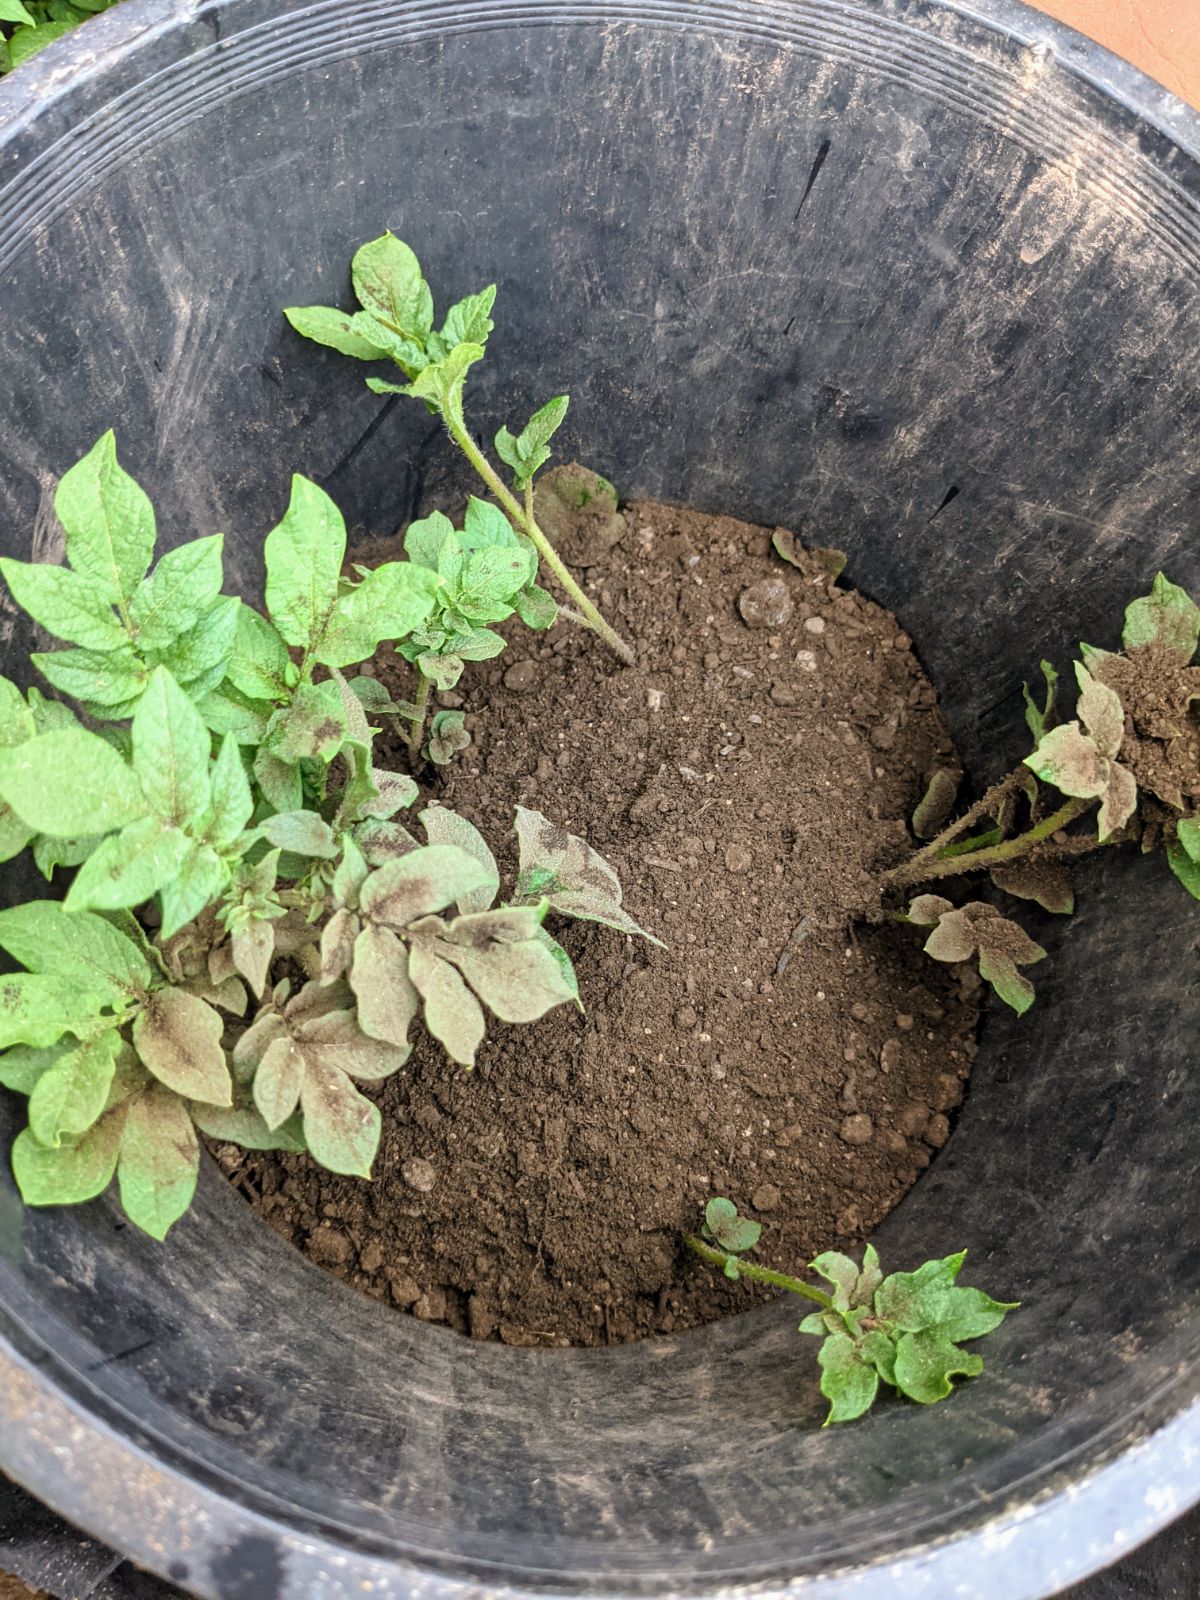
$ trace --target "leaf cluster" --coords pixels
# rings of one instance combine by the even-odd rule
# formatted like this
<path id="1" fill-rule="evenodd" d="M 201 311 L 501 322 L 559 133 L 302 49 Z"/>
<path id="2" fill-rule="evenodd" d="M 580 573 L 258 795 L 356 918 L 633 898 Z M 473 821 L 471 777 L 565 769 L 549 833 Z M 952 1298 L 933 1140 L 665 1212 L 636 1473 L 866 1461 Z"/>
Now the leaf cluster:
<path id="1" fill-rule="evenodd" d="M 1126 607 L 1120 653 L 1083 645 L 1073 670 L 1079 690 L 1074 718 L 1064 721 L 1059 710 L 1060 675 L 1049 661 L 1040 662 L 1046 689 L 1038 698 L 1024 685 L 1025 720 L 1034 741 L 1033 752 L 958 823 L 945 826 L 956 802 L 956 776 L 947 770 L 935 772 L 911 820 L 915 836 L 930 843 L 896 874 L 898 882 L 914 883 L 966 871 L 988 870 L 995 887 L 1062 915 L 1074 911 L 1074 895 L 1062 857 L 1089 847 L 1086 834 L 1062 832 L 1095 805 L 1095 845 L 1140 838 L 1143 852 L 1161 846 L 1176 877 L 1192 895 L 1200 899 L 1200 782 L 1186 732 L 1192 705 L 1200 699 L 1200 670 L 1190 665 L 1200 642 L 1200 605 L 1159 572 L 1149 593 Z M 933 958 L 951 962 L 977 958 L 981 974 L 1010 1006 L 1022 1014 L 1034 1000 L 1033 986 L 1017 969 L 1041 959 L 1045 953 L 1013 922 L 977 900 L 959 907 L 938 895 L 918 895 L 901 919 L 932 929 L 924 948 Z M 993 824 L 968 835 L 966 827 L 980 814 Z"/>
<path id="2" fill-rule="evenodd" d="M 877 1252 L 868 1244 L 861 1266 L 839 1252 L 822 1253 L 809 1266 L 833 1288 L 829 1307 L 804 1317 L 799 1331 L 824 1339 L 817 1356 L 821 1371 L 821 1393 L 831 1402 L 826 1424 L 852 1420 L 864 1414 L 875 1401 L 881 1381 L 921 1404 L 933 1404 L 950 1396 L 955 1377 L 976 1377 L 983 1369 L 982 1357 L 959 1346 L 994 1331 L 1016 1304 L 997 1302 L 981 1291 L 955 1284 L 967 1252 L 928 1261 L 911 1273 L 882 1274 Z"/>
<path id="3" fill-rule="evenodd" d="M 505 638 L 488 626 L 517 614 L 527 626 L 539 630 L 551 627 L 558 613 L 554 599 L 536 584 L 538 558 L 532 544 L 514 531 L 504 513 L 489 503 L 471 496 L 461 530 L 439 511 L 408 526 L 404 546 L 411 563 L 437 580 L 431 612 L 397 647 L 441 691 L 455 687 L 467 662 L 494 658 L 505 649 Z"/>
<path id="4" fill-rule="evenodd" d="M 916 897 L 908 908 L 908 921 L 932 929 L 924 945 L 925 952 L 938 962 L 955 963 L 976 959 L 981 977 L 992 986 L 998 996 L 1021 1016 L 1029 1008 L 1035 998 L 1033 984 L 1017 969 L 1044 959 L 1046 953 L 1015 921 L 1004 917 L 986 902 L 972 901 L 957 909 L 944 897 L 928 894 Z"/>
<path id="5" fill-rule="evenodd" d="M 0 562 L 12 596 L 66 648 L 34 656 L 43 677 L 78 701 L 81 711 L 0 678 L 0 858 L 30 847 L 43 875 L 74 868 L 64 901 L 41 900 L 0 913 L 0 947 L 25 969 L 0 977 L 0 1084 L 30 1096 L 29 1124 L 13 1148 L 15 1175 L 28 1204 L 76 1203 L 102 1192 L 115 1176 L 130 1220 L 160 1238 L 191 1203 L 202 1134 L 259 1149 L 307 1150 L 330 1170 L 367 1176 L 379 1141 L 379 1113 L 356 1085 L 378 1083 L 406 1062 L 418 1017 L 454 1060 L 470 1067 L 491 1016 L 519 1024 L 580 996 L 571 959 L 542 925 L 550 909 L 638 933 L 608 862 L 536 813 L 518 812 L 521 877 L 510 904 L 496 905 L 501 880 L 491 851 L 474 826 L 441 807 L 422 812 L 423 844 L 396 818 L 419 794 L 413 778 L 375 766 L 373 714 L 394 709 L 376 679 L 344 671 L 444 616 L 481 631 L 532 579 L 532 561 L 501 515 L 474 501 L 463 535 L 425 524 L 412 558 L 345 578 L 345 525 L 319 487 L 296 477 L 287 513 L 265 540 L 265 612 L 222 594 L 221 537 L 196 539 L 155 561 L 155 516 L 146 495 L 119 465 L 110 433 L 61 481 L 55 503 L 66 536 L 66 567 Z M 460 713 L 435 717 L 432 742 L 452 751 L 465 737 Z"/>
<path id="6" fill-rule="evenodd" d="M 843 1254 L 828 1251 L 812 1261 L 808 1269 L 831 1285 L 831 1293 L 742 1258 L 759 1244 L 762 1225 L 739 1215 L 736 1204 L 724 1196 L 708 1200 L 699 1237 L 688 1237 L 689 1246 L 735 1282 L 744 1276 L 817 1302 L 820 1309 L 803 1318 L 798 1330 L 824 1339 L 818 1355 L 821 1393 L 831 1402 L 825 1424 L 854 1420 L 871 1408 L 882 1381 L 917 1402 L 930 1405 L 951 1395 L 954 1377 L 979 1375 L 984 1365 L 978 1355 L 961 1350 L 960 1344 L 993 1331 L 1016 1304 L 997 1302 L 978 1290 L 955 1285 L 966 1252 L 925 1263 L 914 1272 L 883 1275 L 875 1247 L 867 1244 L 861 1266 Z"/>

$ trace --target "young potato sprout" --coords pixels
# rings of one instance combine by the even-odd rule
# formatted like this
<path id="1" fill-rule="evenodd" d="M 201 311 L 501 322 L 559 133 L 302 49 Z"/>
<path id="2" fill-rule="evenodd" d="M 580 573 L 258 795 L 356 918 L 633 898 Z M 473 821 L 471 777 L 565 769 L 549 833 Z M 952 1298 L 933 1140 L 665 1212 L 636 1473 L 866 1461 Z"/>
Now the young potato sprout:
<path id="1" fill-rule="evenodd" d="M 507 522 L 525 537 L 571 601 L 573 619 L 596 632 L 626 664 L 634 664 L 632 654 L 579 586 L 536 521 L 533 509 L 533 479 L 549 457 L 549 441 L 567 414 L 568 397 L 559 395 L 542 406 L 516 436 L 505 426 L 495 436 L 496 451 L 513 474 L 514 494 L 479 446 L 464 416 L 464 389 L 470 367 L 484 358 L 496 293 L 494 284 L 451 305 L 436 332 L 433 294 L 410 247 L 389 232 L 359 247 L 351 262 L 352 285 L 361 309 L 351 313 L 324 306 L 288 307 L 284 314 L 298 334 L 354 359 L 369 362 L 390 361 L 406 378 L 402 384 L 372 375 L 365 380 L 374 393 L 419 398 L 438 417 L 492 495 Z M 520 614 L 532 626 L 548 627 L 555 618 L 550 597 L 538 590 Z M 546 620 L 530 621 L 527 610 Z M 447 645 L 449 655 L 461 654 Z"/>
<path id="2" fill-rule="evenodd" d="M 585 918 L 637 935 L 613 868 L 579 838 L 518 807 L 520 877 L 509 902 L 497 904 L 501 878 L 489 846 L 469 821 L 437 805 L 420 812 L 424 843 L 396 818 L 419 797 L 414 779 L 375 766 L 373 715 L 396 710 L 374 677 L 344 675 L 391 640 L 435 683 L 494 650 L 486 623 L 525 607 L 538 623 L 547 615 L 530 549 L 494 508 L 474 500 L 461 533 L 435 517 L 410 530 L 409 558 L 344 578 L 345 529 L 335 505 L 317 486 L 297 476 L 286 514 L 265 540 L 265 613 L 222 593 L 221 536 L 197 539 L 155 560 L 155 512 L 106 435 L 60 482 L 54 505 L 67 537 L 65 567 L 0 560 L 11 596 L 64 648 L 32 657 L 46 681 L 78 702 L 91 727 L 66 704 L 0 678 L 0 860 L 29 848 L 43 875 L 76 868 L 64 900 L 40 899 L 0 912 L 0 946 L 22 969 L 0 979 L 0 1084 L 29 1097 L 29 1122 L 11 1152 L 17 1182 L 28 1205 L 83 1203 L 116 1182 L 129 1220 L 159 1239 L 189 1207 L 199 1173 L 199 1133 L 254 1149 L 305 1150 L 330 1171 L 368 1177 L 380 1139 L 380 1112 L 358 1085 L 378 1085 L 408 1061 L 418 1019 L 454 1061 L 471 1068 L 491 1017 L 525 1024 L 580 996 L 571 958 L 544 926 L 547 916 Z M 434 716 L 429 753 L 440 761 L 466 740 L 460 713 Z"/>
<path id="3" fill-rule="evenodd" d="M 1131 602 L 1125 613 L 1121 652 L 1111 652 L 1084 645 L 1074 671 L 1078 692 L 1075 718 L 1063 722 L 1058 715 L 1059 675 L 1048 661 L 1040 663 L 1046 687 L 1040 703 L 1025 685 L 1026 721 L 1035 749 L 956 821 L 950 821 L 957 796 L 957 777 L 946 769 L 935 771 L 911 821 L 921 849 L 884 876 L 884 890 L 901 891 L 985 871 L 997 889 L 1066 916 L 1075 910 L 1068 861 L 1100 847 L 1138 841 L 1144 853 L 1160 850 L 1186 891 L 1200 900 L 1200 737 L 1192 707 L 1200 698 L 1200 667 L 1192 664 L 1200 637 L 1200 609 L 1186 592 L 1159 573 L 1149 595 Z M 949 964 L 972 960 L 999 997 L 1021 1015 L 1034 1001 L 1034 986 L 1018 968 L 1038 962 L 1046 953 L 1016 923 L 979 899 L 959 904 L 938 894 L 922 893 L 893 915 L 929 931 L 924 948 L 931 957 Z"/>
<path id="4" fill-rule="evenodd" d="M 966 1252 L 926 1262 L 914 1272 L 883 1275 L 875 1247 L 867 1244 L 861 1266 L 838 1252 L 826 1252 L 811 1261 L 808 1269 L 831 1285 L 830 1292 L 744 1259 L 760 1240 L 761 1224 L 739 1216 L 734 1202 L 720 1196 L 708 1202 L 700 1234 L 685 1237 L 688 1248 L 734 1281 L 745 1278 L 798 1295 L 821 1308 L 803 1318 L 798 1331 L 820 1337 L 821 1394 L 831 1403 L 825 1424 L 855 1420 L 871 1409 L 882 1382 L 920 1404 L 934 1404 L 952 1394 L 954 1377 L 975 1377 L 983 1370 L 982 1358 L 959 1345 L 994 1331 L 1016 1304 L 997 1302 L 979 1290 L 955 1285 Z"/>

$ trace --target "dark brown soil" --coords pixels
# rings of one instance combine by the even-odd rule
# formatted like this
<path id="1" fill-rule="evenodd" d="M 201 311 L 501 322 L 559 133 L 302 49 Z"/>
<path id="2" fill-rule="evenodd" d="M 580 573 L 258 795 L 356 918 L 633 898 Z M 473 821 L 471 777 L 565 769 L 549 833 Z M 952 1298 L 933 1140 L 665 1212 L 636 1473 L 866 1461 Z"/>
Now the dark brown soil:
<path id="1" fill-rule="evenodd" d="M 895 619 L 859 594 L 834 588 L 814 559 L 801 571 L 772 555 L 769 531 L 672 507 L 632 504 L 621 542 L 586 572 L 602 610 L 638 648 L 639 669 L 624 669 L 587 633 L 563 624 L 544 636 L 517 629 L 499 661 L 469 668 L 461 689 L 475 743 L 448 775 L 426 774 L 429 791 L 466 814 L 512 859 L 510 818 L 518 800 L 584 836 L 618 867 L 632 914 L 669 944 L 665 952 L 589 924 L 555 926 L 577 963 L 587 1016 L 562 1007 L 533 1027 L 495 1027 L 472 1075 L 455 1068 L 422 1036 L 407 1067 L 378 1090 L 385 1130 L 372 1184 L 331 1175 L 302 1158 L 222 1153 L 225 1168 L 275 1229 L 347 1282 L 426 1319 L 513 1344 L 598 1344 L 669 1332 L 744 1309 L 755 1289 L 730 1285 L 680 1248 L 710 1195 L 725 1194 L 766 1224 L 757 1260 L 792 1270 L 822 1249 L 861 1241 L 900 1198 L 945 1141 L 974 1052 L 978 978 L 928 962 L 909 928 L 850 925 L 871 894 L 871 870 L 906 849 L 908 818 L 933 768 L 957 765 L 934 694 Z M 377 674 L 407 694 L 403 664 L 380 660 Z M 391 739 L 383 764 L 404 766 L 401 742 Z"/>

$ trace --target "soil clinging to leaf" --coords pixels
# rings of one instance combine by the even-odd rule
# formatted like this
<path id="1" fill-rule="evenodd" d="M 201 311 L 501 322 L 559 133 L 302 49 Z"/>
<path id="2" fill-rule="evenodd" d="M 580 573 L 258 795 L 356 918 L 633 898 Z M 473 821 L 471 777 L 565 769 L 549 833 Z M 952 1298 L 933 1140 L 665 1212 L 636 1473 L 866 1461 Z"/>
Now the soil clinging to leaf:
<path id="1" fill-rule="evenodd" d="M 508 652 L 471 668 L 443 706 L 463 706 L 475 742 L 447 771 L 420 774 L 426 796 L 454 806 L 482 829 L 511 875 L 513 804 L 521 802 L 586 838 L 618 868 L 630 913 L 669 945 L 664 951 L 591 924 L 553 924 L 577 964 L 586 1016 L 564 1006 L 530 1027 L 493 1026 L 473 1075 L 453 1066 L 423 1033 L 407 1066 L 377 1089 L 384 1131 L 373 1183 L 331 1175 L 303 1157 L 218 1149 L 225 1170 L 275 1230 L 353 1286 L 427 1320 L 516 1345 L 606 1344 L 682 1329 L 744 1309 L 759 1292 L 697 1263 L 680 1245 L 710 1195 L 725 1194 L 765 1227 L 755 1259 L 785 1271 L 867 1236 L 943 1146 L 973 1058 L 979 978 L 927 960 L 913 928 L 848 926 L 871 892 L 871 872 L 911 844 L 907 821 L 935 769 L 958 767 L 933 690 L 891 614 L 831 581 L 820 557 L 778 558 L 768 530 L 655 503 L 627 506 L 620 541 L 588 566 L 588 586 L 606 615 L 637 648 L 639 668 L 621 668 L 593 636 L 561 623 L 546 635 L 513 627 Z M 405 664 L 381 654 L 374 669 L 398 697 L 409 693 Z M 383 765 L 406 766 L 398 736 L 380 752 Z"/>

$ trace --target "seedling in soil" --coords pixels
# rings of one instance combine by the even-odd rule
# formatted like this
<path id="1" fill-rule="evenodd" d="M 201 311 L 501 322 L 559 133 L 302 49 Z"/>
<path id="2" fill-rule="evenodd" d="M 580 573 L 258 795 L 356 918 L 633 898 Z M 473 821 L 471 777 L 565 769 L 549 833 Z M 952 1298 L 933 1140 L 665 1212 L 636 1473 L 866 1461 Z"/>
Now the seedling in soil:
<path id="1" fill-rule="evenodd" d="M 933 1404 L 950 1396 L 955 1377 L 975 1377 L 984 1369 L 981 1357 L 959 1346 L 994 1331 L 1016 1304 L 997 1302 L 979 1290 L 956 1285 L 966 1252 L 928 1261 L 914 1272 L 883 1275 L 875 1247 L 867 1244 L 861 1266 L 838 1252 L 826 1252 L 809 1263 L 809 1270 L 831 1285 L 831 1293 L 744 1259 L 759 1241 L 761 1225 L 739 1216 L 733 1202 L 723 1197 L 709 1200 L 700 1234 L 685 1237 L 687 1247 L 733 1280 L 745 1278 L 799 1295 L 821 1308 L 803 1318 L 798 1331 L 820 1337 L 821 1393 L 831 1402 L 826 1424 L 855 1420 L 870 1409 L 883 1382 L 920 1404 Z"/>
<path id="2" fill-rule="evenodd" d="M 68 648 L 34 655 L 43 677 L 79 702 L 93 728 L 64 703 L 0 678 L 0 860 L 30 849 L 44 875 L 76 868 L 64 901 L 37 900 L 0 913 L 0 945 L 24 970 L 0 978 L 0 1084 L 29 1096 L 29 1124 L 12 1149 L 17 1184 L 29 1205 L 74 1204 L 97 1196 L 116 1178 L 129 1219 L 159 1239 L 188 1208 L 197 1182 L 200 1133 L 255 1149 L 306 1150 L 330 1171 L 368 1177 L 380 1137 L 380 1113 L 357 1085 L 379 1083 L 407 1062 L 418 1017 L 456 1063 L 472 1066 L 490 1015 L 509 1023 L 531 1022 L 580 994 L 570 957 L 542 926 L 548 914 L 582 917 L 637 934 L 613 868 L 583 842 L 534 813 L 517 811 L 522 873 L 511 904 L 495 905 L 501 878 L 489 846 L 468 821 L 439 806 L 422 812 L 423 844 L 397 818 L 419 795 L 412 778 L 375 767 L 370 713 L 393 708 L 376 680 L 343 674 L 389 639 L 405 643 L 451 613 L 484 633 L 482 612 L 529 589 L 533 559 L 498 513 L 476 501 L 464 535 L 443 536 L 436 563 L 392 562 L 349 582 L 341 576 L 346 535 L 338 510 L 317 486 L 297 477 L 287 513 L 266 539 L 266 616 L 222 590 L 221 537 L 199 539 L 163 556 L 154 567 L 155 515 L 143 492 L 119 465 L 111 433 L 61 480 L 55 504 L 66 535 L 67 567 L 0 561 L 12 597 Z M 466 737 L 459 713 L 434 718 L 430 752 L 451 751 Z"/>
<path id="3" fill-rule="evenodd" d="M 957 778 L 945 769 L 935 773 L 913 816 L 913 832 L 925 845 L 883 878 L 885 890 L 900 891 L 985 871 L 996 888 L 1062 915 L 1075 909 L 1067 862 L 1100 847 L 1137 842 L 1145 854 L 1160 849 L 1185 890 L 1200 899 L 1200 742 L 1192 707 L 1200 698 L 1200 668 L 1192 664 L 1200 637 L 1200 609 L 1184 590 L 1159 573 L 1150 593 L 1127 606 L 1120 652 L 1085 646 L 1074 670 L 1078 691 L 1075 718 L 1059 720 L 1059 676 L 1050 662 L 1041 662 L 1046 691 L 1038 698 L 1025 686 L 1026 721 L 1036 748 L 957 820 L 947 823 L 956 799 Z M 926 953 L 944 962 L 977 961 L 980 974 L 1019 1015 L 1034 1002 L 1033 984 L 1018 969 L 1041 960 L 1046 953 L 1013 921 L 978 899 L 959 905 L 937 893 L 920 895 L 892 915 L 928 930 Z"/>
<path id="4" fill-rule="evenodd" d="M 477 443 L 464 416 L 464 389 L 469 369 L 484 357 L 496 292 L 494 284 L 453 304 L 436 332 L 433 294 L 410 247 L 389 232 L 361 246 L 351 261 L 352 284 L 361 309 L 352 313 L 324 306 L 290 307 L 284 313 L 297 333 L 352 358 L 368 362 L 391 361 L 407 379 L 400 384 L 373 375 L 365 381 L 374 393 L 419 398 L 441 421 L 509 520 L 530 542 L 573 604 L 572 618 L 595 631 L 622 660 L 632 665 L 634 656 L 581 589 L 538 524 L 533 513 L 533 477 L 549 457 L 549 441 L 565 416 L 568 397 L 557 396 L 538 410 L 517 436 L 505 427 L 496 435 L 496 450 L 512 471 L 517 498 Z"/>
<path id="5" fill-rule="evenodd" d="M 558 609 L 553 598 L 536 584 L 537 553 L 530 541 L 514 532 L 505 515 L 493 505 L 472 496 L 461 531 L 439 512 L 408 526 L 404 548 L 411 561 L 436 579 L 432 609 L 426 619 L 398 644 L 399 651 L 414 667 L 418 678 L 408 743 L 416 755 L 422 747 L 431 688 L 450 690 L 458 683 L 467 662 L 494 658 L 505 649 L 505 638 L 488 626 L 516 614 L 532 629 L 546 629 L 554 623 Z M 439 712 L 427 752 L 435 763 L 444 764 L 469 742 L 461 715 Z"/>

